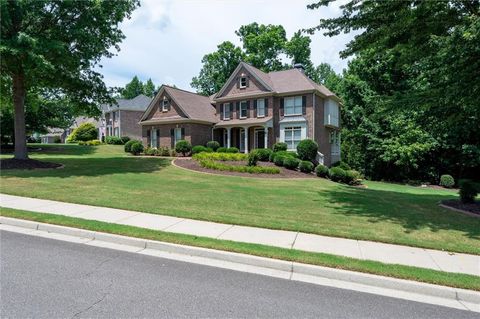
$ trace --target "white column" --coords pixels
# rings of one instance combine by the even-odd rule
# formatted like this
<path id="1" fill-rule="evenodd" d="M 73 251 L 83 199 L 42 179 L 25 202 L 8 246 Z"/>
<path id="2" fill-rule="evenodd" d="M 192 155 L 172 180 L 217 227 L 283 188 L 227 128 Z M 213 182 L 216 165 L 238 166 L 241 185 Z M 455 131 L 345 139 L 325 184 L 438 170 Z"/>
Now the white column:
<path id="1" fill-rule="evenodd" d="M 230 148 L 231 146 L 231 128 L 229 128 L 231 127 L 227 128 L 227 147 Z"/>
<path id="2" fill-rule="evenodd" d="M 268 128 L 266 125 L 264 128 L 264 148 L 268 148 Z"/>
<path id="3" fill-rule="evenodd" d="M 244 130 L 244 146 L 245 148 L 244 153 L 248 153 L 248 127 L 245 127 Z"/>

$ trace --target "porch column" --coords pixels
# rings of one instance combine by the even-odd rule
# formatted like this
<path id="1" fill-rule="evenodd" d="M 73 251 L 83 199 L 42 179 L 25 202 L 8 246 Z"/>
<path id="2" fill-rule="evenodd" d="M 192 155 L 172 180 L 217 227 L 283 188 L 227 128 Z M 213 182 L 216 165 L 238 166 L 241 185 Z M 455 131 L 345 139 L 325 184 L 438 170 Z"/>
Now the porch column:
<path id="1" fill-rule="evenodd" d="M 268 148 L 268 128 L 266 125 L 264 128 L 264 148 Z"/>
<path id="2" fill-rule="evenodd" d="M 229 126 L 227 129 L 227 147 L 230 148 L 231 146 L 231 129 Z"/>
<path id="3" fill-rule="evenodd" d="M 244 146 L 245 148 L 244 153 L 247 154 L 248 152 L 248 141 L 249 137 L 248 134 L 248 127 L 244 127 Z"/>

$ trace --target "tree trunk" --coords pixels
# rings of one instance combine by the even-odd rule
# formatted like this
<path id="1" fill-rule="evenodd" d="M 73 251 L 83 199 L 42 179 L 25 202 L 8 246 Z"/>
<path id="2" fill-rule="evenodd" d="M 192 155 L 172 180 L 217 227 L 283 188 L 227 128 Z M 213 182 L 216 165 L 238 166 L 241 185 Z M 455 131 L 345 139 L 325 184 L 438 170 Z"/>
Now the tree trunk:
<path id="1" fill-rule="evenodd" d="M 26 93 L 24 75 L 22 71 L 12 77 L 13 83 L 13 94 L 14 116 L 14 130 L 15 142 L 14 159 L 28 159 L 26 140 L 25 113 L 25 101 Z"/>

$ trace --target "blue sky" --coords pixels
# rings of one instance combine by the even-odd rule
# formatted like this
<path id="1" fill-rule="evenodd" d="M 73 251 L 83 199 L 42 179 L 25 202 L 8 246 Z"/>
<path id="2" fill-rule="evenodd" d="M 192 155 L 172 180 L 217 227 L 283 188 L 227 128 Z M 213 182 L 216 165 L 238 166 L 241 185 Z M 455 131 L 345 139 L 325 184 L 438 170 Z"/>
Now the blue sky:
<path id="1" fill-rule="evenodd" d="M 297 30 L 317 25 L 320 18 L 336 16 L 340 15 L 339 4 L 315 10 L 309 10 L 305 7 L 314 0 L 232 0 L 228 1 L 212 0 L 141 0 L 141 6 L 133 14 L 131 19 L 122 23 L 121 28 L 127 38 L 120 44 L 121 50 L 114 58 L 101 60 L 103 67 L 100 71 L 104 76 L 104 80 L 107 86 L 124 86 L 136 74 L 143 82 L 151 77 L 155 84 L 174 84 L 180 88 L 191 90 L 190 84 L 192 77 L 198 75 L 201 68 L 201 59 L 205 54 L 215 51 L 218 44 L 227 40 L 240 46 L 240 42 L 234 32 L 242 25 L 254 22 L 262 24 L 283 24 L 289 39 Z M 352 38 L 351 34 L 338 36 L 331 38 L 323 36 L 321 32 L 317 32 L 312 38 L 312 59 L 315 64 L 327 61 L 338 73 L 347 66 L 347 61 L 340 59 L 339 53 Z"/>

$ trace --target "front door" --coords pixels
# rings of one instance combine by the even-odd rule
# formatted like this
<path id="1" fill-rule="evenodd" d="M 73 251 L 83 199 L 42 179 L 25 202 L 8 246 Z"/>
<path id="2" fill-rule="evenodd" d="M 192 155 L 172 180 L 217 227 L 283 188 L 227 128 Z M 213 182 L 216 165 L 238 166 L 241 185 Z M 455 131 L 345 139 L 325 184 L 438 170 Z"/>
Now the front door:
<path id="1" fill-rule="evenodd" d="M 260 129 L 262 130 L 255 130 L 255 148 L 265 148 L 265 133 L 264 129 Z"/>

